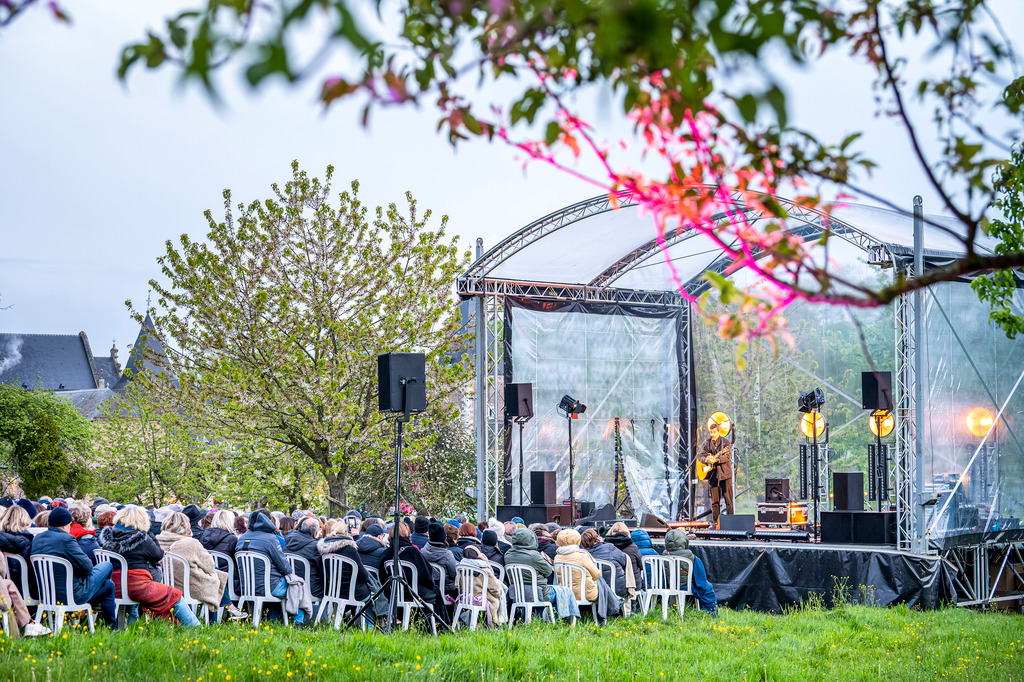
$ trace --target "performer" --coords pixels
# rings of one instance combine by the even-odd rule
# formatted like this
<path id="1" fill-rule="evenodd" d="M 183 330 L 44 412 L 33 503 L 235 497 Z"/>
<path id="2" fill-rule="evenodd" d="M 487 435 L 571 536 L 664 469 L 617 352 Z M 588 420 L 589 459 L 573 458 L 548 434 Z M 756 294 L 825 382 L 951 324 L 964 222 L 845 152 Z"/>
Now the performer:
<path id="1" fill-rule="evenodd" d="M 721 506 L 721 499 L 724 498 L 727 514 L 733 514 L 733 487 L 732 483 L 733 473 L 731 461 L 731 443 L 721 435 L 720 428 L 717 423 L 713 423 L 709 426 L 710 436 L 703 444 L 697 458 L 705 463 L 714 466 L 708 478 L 712 503 L 713 525 L 715 529 L 719 529 L 719 521 Z"/>

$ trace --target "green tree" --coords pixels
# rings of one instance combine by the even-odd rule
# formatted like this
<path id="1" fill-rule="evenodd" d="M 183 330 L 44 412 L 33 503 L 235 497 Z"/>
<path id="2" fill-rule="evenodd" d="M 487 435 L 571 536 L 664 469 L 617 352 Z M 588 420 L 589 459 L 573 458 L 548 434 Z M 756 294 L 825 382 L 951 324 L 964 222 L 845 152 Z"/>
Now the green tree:
<path id="1" fill-rule="evenodd" d="M 51 392 L 26 390 L 15 386 L 0 384 L 0 455 L 10 471 L 19 479 L 25 495 L 34 499 L 44 495 L 69 494 L 79 496 L 89 491 L 91 476 L 87 463 L 94 437 L 90 423 L 76 411 L 68 401 L 55 397 Z"/>
<path id="2" fill-rule="evenodd" d="M 151 281 L 163 312 L 152 311 L 155 329 L 168 351 L 179 388 L 164 374 L 155 376 L 147 389 L 188 416 L 197 432 L 215 434 L 234 443 L 276 443 L 298 454 L 325 478 L 329 508 L 335 513 L 350 506 L 351 478 L 363 464 L 390 450 L 385 419 L 377 413 L 376 356 L 384 352 L 416 350 L 426 352 L 428 399 L 438 407 L 427 418 L 441 423 L 458 418 L 455 408 L 439 401 L 462 387 L 468 377 L 463 366 L 442 363 L 443 352 L 459 345 L 459 315 L 452 289 L 454 278 L 468 263 L 469 253 L 459 254 L 456 238 L 445 240 L 445 217 L 437 228 L 429 227 L 431 212 L 419 213 L 416 201 L 407 193 L 408 209 L 404 214 L 392 203 L 387 210 L 378 207 L 371 221 L 358 197 L 358 182 L 331 201 L 332 166 L 323 181 L 308 176 L 295 162 L 289 182 L 273 186 L 272 198 L 232 208 L 230 191 L 225 191 L 224 219 L 206 213 L 209 229 L 205 243 L 182 236 L 178 245 L 168 241 L 160 262 L 165 281 Z"/>

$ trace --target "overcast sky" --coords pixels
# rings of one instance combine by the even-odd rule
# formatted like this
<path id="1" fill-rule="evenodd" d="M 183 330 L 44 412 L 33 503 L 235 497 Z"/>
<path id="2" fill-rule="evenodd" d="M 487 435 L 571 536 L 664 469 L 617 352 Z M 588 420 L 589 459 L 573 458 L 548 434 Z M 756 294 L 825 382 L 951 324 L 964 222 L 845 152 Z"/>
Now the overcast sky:
<path id="1" fill-rule="evenodd" d="M 531 221 L 597 193 L 591 186 L 539 165 L 524 172 L 516 153 L 501 145 L 474 141 L 455 150 L 435 131 L 437 114 L 429 109 L 376 112 L 369 130 L 360 127 L 358 106 L 336 106 L 325 115 L 315 102 L 315 83 L 295 89 L 275 85 L 254 96 L 225 77 L 226 106 L 217 110 L 202 93 L 177 89 L 171 72 L 134 72 L 126 88 L 116 80 L 115 68 L 121 45 L 137 39 L 180 3 L 132 0 L 72 5 L 73 26 L 58 25 L 41 7 L 27 13 L 0 35 L 0 306 L 0 330 L 12 333 L 88 333 L 95 354 L 105 353 L 114 338 L 122 352 L 138 333 L 123 304 L 127 297 L 142 305 L 165 240 L 186 233 L 198 239 L 206 233 L 205 209 L 220 215 L 223 189 L 232 188 L 236 203 L 269 196 L 269 184 L 288 180 L 292 158 L 316 176 L 330 163 L 336 166 L 336 187 L 358 177 L 364 202 L 373 205 L 399 201 L 409 189 L 424 207 L 450 216 L 450 233 L 461 235 L 468 247 L 477 236 L 489 247 Z M 864 185 L 909 208 L 913 194 L 924 194 L 928 212 L 939 212 L 900 130 L 889 120 L 876 118 L 869 73 L 838 55 L 809 72 L 786 76 L 796 121 L 835 141 L 856 130 L 868 130 L 862 148 L 882 166 Z M 624 132 L 627 125 L 592 98 L 583 102 L 583 112 L 606 130 Z M 1023 3 L 1006 2 L 1006 26 L 1024 26 Z"/>

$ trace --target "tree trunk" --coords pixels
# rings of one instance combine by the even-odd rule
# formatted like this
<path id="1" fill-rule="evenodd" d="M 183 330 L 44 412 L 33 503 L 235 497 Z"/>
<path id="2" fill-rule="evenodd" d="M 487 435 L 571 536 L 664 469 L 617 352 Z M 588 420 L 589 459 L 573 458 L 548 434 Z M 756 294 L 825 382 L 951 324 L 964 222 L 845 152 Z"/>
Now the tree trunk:
<path id="1" fill-rule="evenodd" d="M 328 516 L 334 518 L 340 517 L 347 511 L 348 503 L 344 467 L 339 471 L 326 471 L 325 476 L 328 487 Z"/>

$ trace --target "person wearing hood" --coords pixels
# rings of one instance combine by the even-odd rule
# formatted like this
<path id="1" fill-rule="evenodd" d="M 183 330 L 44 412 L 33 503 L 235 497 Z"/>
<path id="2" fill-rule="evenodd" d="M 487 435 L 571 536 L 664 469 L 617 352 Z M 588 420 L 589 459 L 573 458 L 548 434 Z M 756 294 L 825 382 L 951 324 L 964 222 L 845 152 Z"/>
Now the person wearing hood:
<path id="1" fill-rule="evenodd" d="M 488 560 L 503 566 L 504 564 L 504 556 L 498 545 L 498 538 L 495 531 L 489 529 L 483 532 L 481 540 L 481 550 Z"/>
<path id="2" fill-rule="evenodd" d="M 504 606 L 504 587 L 501 582 L 494 574 L 488 560 L 479 547 L 471 546 L 465 549 L 461 565 L 469 566 L 482 570 L 487 576 L 487 589 L 486 594 L 488 609 L 492 624 L 498 625 L 507 621 Z M 460 577 L 458 587 L 461 593 L 469 595 L 480 595 L 483 591 L 484 576 L 474 573 L 472 577 L 473 585 L 464 584 L 465 577 Z"/>
<path id="3" fill-rule="evenodd" d="M 583 578 L 584 582 L 582 594 L 586 600 L 594 602 L 598 599 L 599 590 L 597 584 L 602 574 L 590 554 L 579 546 L 581 541 L 581 536 L 575 529 L 565 528 L 557 536 L 558 547 L 554 563 L 556 568 L 559 563 L 566 563 L 581 566 L 584 570 Z M 572 575 L 572 590 L 575 595 L 581 594 L 579 573 L 574 571 Z"/>
<path id="4" fill-rule="evenodd" d="M 197 540 L 191 537 L 191 521 L 182 512 L 170 512 L 163 521 L 160 534 L 155 537 L 163 552 L 170 552 L 183 558 L 189 563 L 189 589 L 191 597 L 207 605 L 210 610 L 215 612 L 220 607 L 227 607 L 232 621 L 243 620 L 249 615 L 239 610 L 231 601 L 227 584 L 229 577 L 227 573 L 216 569 L 216 565 L 208 550 Z M 176 564 L 173 581 L 176 588 L 183 590 L 183 572 Z"/>
<path id="5" fill-rule="evenodd" d="M 427 545 L 429 541 L 428 533 L 429 531 L 429 520 L 424 516 L 420 515 L 415 518 L 413 528 L 413 532 L 410 538 L 412 543 L 420 549 Z"/>
<path id="6" fill-rule="evenodd" d="M 348 534 L 348 524 L 337 524 L 329 535 L 315 543 L 315 548 L 322 562 L 323 557 L 332 554 L 343 556 L 354 561 L 357 567 L 356 576 L 352 575 L 351 568 L 346 565 L 342 566 L 340 575 L 341 585 L 340 593 L 347 597 L 350 582 L 355 579 L 355 598 L 361 601 L 366 601 L 371 595 L 370 577 L 364 566 L 363 562 L 357 548 L 357 543 Z M 322 588 L 326 592 L 331 586 L 327 584 L 328 575 L 324 574 Z"/>
<path id="7" fill-rule="evenodd" d="M 320 530 L 319 520 L 314 517 L 306 517 L 299 520 L 295 529 L 289 531 L 285 537 L 284 552 L 302 557 L 308 562 L 310 575 L 305 576 L 314 600 L 321 600 L 324 594 L 323 573 L 323 565 L 320 558 L 321 554 L 318 549 L 317 537 Z M 337 524 L 336 528 L 343 528 L 345 524 Z"/>
<path id="8" fill-rule="evenodd" d="M 111 574 L 118 598 L 129 598 L 138 602 L 148 612 L 158 616 L 169 617 L 172 613 L 183 626 L 199 626 L 199 621 L 183 600 L 181 591 L 171 586 L 160 583 L 162 576 L 158 565 L 165 554 L 150 533 L 150 518 L 145 509 L 130 504 L 115 515 L 115 525 L 101 530 L 98 537 L 98 542 L 101 548 L 120 554 L 124 559 L 128 574 L 126 578 L 128 595 L 121 594 L 121 564 Z"/>
<path id="9" fill-rule="evenodd" d="M 639 550 L 642 556 L 655 556 L 660 555 L 658 551 L 654 549 L 652 541 L 647 531 L 638 528 L 633 530 L 630 534 L 631 538 Z"/>
<path id="10" fill-rule="evenodd" d="M 95 550 L 99 548 L 96 539 L 96 530 L 93 526 L 91 511 L 87 505 L 75 503 L 69 509 L 72 519 L 69 532 L 79 543 L 91 560 L 95 561 Z"/>
<path id="11" fill-rule="evenodd" d="M 30 595 L 21 595 L 26 598 L 30 597 L 34 599 L 38 598 L 38 587 L 33 575 L 30 560 L 33 541 L 33 535 L 28 531 L 32 524 L 32 519 L 22 506 L 15 504 L 0 512 L 0 551 L 7 553 L 16 554 L 22 557 L 29 573 L 26 581 L 29 586 Z M 11 566 L 10 579 L 14 581 L 16 585 L 22 585 L 21 563 L 9 562 Z"/>
<path id="12" fill-rule="evenodd" d="M 286 559 L 277 538 L 277 529 L 269 515 L 262 510 L 256 510 L 250 513 L 248 521 L 248 530 L 239 537 L 236 542 L 236 552 L 245 551 L 258 552 L 268 557 L 270 564 L 270 576 L 269 583 L 271 590 L 275 589 L 284 577 L 293 573 L 291 568 Z M 256 593 L 262 596 L 265 583 L 262 562 L 255 562 L 254 567 Z"/>
<path id="13" fill-rule="evenodd" d="M 183 508 L 181 512 L 190 520 L 192 536 L 196 540 L 201 541 L 204 530 L 200 527 L 199 522 L 207 515 L 207 510 L 203 509 L 195 504 L 189 504 Z"/>
<path id="14" fill-rule="evenodd" d="M 552 563 L 556 554 L 557 546 L 546 525 L 538 523 L 531 525 L 529 529 L 534 533 L 537 539 L 538 546 L 538 550 L 548 558 Z"/>
<path id="15" fill-rule="evenodd" d="M 504 555 L 505 567 L 511 567 L 517 565 L 523 565 L 533 568 L 541 582 L 542 599 L 550 600 L 551 591 L 549 581 L 553 574 L 552 562 L 538 550 L 538 541 L 536 533 L 526 528 L 517 528 L 510 537 L 511 547 Z M 528 576 L 523 580 L 526 585 L 532 584 L 532 580 Z M 516 598 L 522 598 L 518 594 Z"/>
<path id="16" fill-rule="evenodd" d="M 589 552 L 593 558 L 610 562 L 617 567 L 615 575 L 615 584 L 611 586 L 617 595 L 622 598 L 627 598 L 628 594 L 626 582 L 626 572 L 631 570 L 630 561 L 627 556 L 613 545 L 602 540 L 598 532 L 592 528 L 588 528 L 581 536 L 581 547 Z"/>
<path id="17" fill-rule="evenodd" d="M 456 561 L 454 556 L 447 545 L 444 527 L 436 521 L 431 521 L 428 528 L 428 543 L 421 550 L 424 559 L 428 562 L 440 565 L 445 570 L 445 584 L 441 586 L 446 593 L 452 596 L 457 596 L 457 590 L 455 586 L 456 568 Z"/>
<path id="18" fill-rule="evenodd" d="M 643 555 L 639 547 L 633 541 L 628 528 L 623 522 L 619 521 L 612 525 L 604 540 L 624 553 L 629 559 L 632 570 L 637 592 L 646 588 L 645 573 L 643 565 Z"/>
<path id="19" fill-rule="evenodd" d="M 464 556 L 465 549 L 469 546 L 474 546 L 481 549 L 481 543 L 477 536 L 477 527 L 470 523 L 466 522 L 459 527 L 459 532 L 456 546 L 461 550 Z"/>
<path id="20" fill-rule="evenodd" d="M 699 601 L 702 610 L 708 612 L 713 616 L 718 616 L 718 609 L 717 598 L 712 585 L 707 578 L 705 569 L 700 558 L 694 556 L 693 552 L 689 550 L 689 539 L 685 532 L 677 529 L 670 529 L 666 535 L 665 540 L 666 551 L 668 555 L 686 558 L 693 562 L 693 570 L 692 591 Z M 687 581 L 687 573 L 685 565 L 681 568 L 680 587 L 685 586 Z"/>
<path id="21" fill-rule="evenodd" d="M 389 551 L 385 536 L 384 528 L 378 524 L 371 523 L 360 536 L 356 542 L 356 549 L 363 564 L 376 570 L 384 557 L 389 555 Z M 380 575 L 382 580 L 386 576 Z"/>

